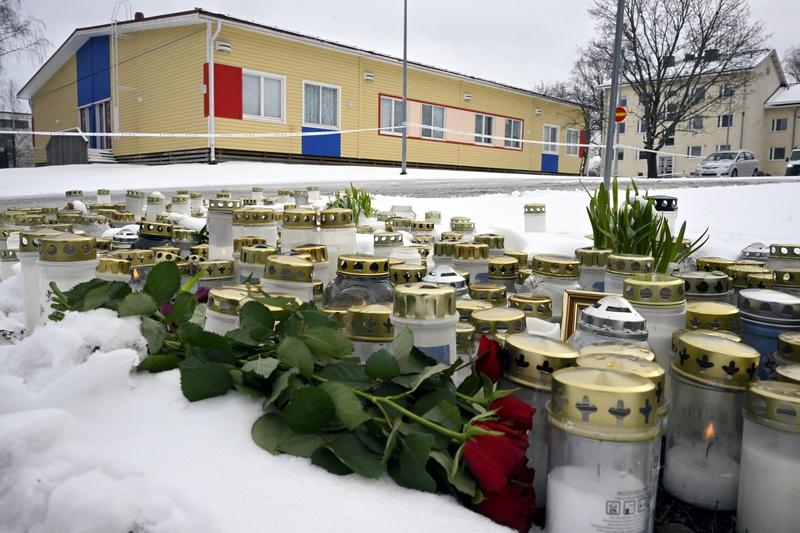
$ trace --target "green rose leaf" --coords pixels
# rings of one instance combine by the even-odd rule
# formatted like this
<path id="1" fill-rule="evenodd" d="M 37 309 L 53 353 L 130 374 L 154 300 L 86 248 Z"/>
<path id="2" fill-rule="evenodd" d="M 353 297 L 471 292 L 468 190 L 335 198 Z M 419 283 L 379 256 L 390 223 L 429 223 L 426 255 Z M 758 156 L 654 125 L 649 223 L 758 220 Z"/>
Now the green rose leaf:
<path id="1" fill-rule="evenodd" d="M 233 380 L 227 368 L 223 365 L 214 362 L 206 363 L 195 357 L 189 357 L 180 364 L 181 388 L 185 397 L 192 402 L 226 394 L 233 385 Z"/>
<path id="2" fill-rule="evenodd" d="M 398 362 L 394 355 L 387 350 L 383 349 L 373 353 L 366 362 L 365 367 L 366 374 L 373 380 L 384 379 L 390 379 L 400 374 L 400 367 Z"/>
<path id="3" fill-rule="evenodd" d="M 346 466 L 332 451 L 325 447 L 319 447 L 311 455 L 311 463 L 324 469 L 332 474 L 341 476 L 353 473 L 353 470 Z"/>
<path id="4" fill-rule="evenodd" d="M 189 293 L 181 292 L 174 298 L 171 311 L 165 318 L 168 323 L 182 324 L 189 321 L 192 317 L 196 306 L 197 306 L 197 301 L 193 294 Z"/>
<path id="5" fill-rule="evenodd" d="M 326 365 L 319 370 L 318 375 L 323 378 L 343 383 L 353 388 L 362 389 L 366 389 L 371 385 L 371 381 L 365 372 L 363 365 L 353 360 L 344 360 Z"/>
<path id="6" fill-rule="evenodd" d="M 242 368 L 243 371 L 253 373 L 264 379 L 268 379 L 278 367 L 279 363 L 277 359 L 271 358 L 259 358 L 259 359 L 247 362 Z"/>
<path id="7" fill-rule="evenodd" d="M 398 358 L 402 374 L 416 374 L 424 371 L 429 367 L 436 365 L 438 363 L 435 359 L 431 358 L 418 349 L 414 347 L 404 356 Z"/>
<path id="8" fill-rule="evenodd" d="M 349 387 L 341 383 L 333 381 L 321 383 L 320 388 L 329 395 L 335 407 L 336 415 L 343 424 L 351 431 L 370 418 L 369 417 L 357 397 Z"/>
<path id="9" fill-rule="evenodd" d="M 315 326 L 306 330 L 302 337 L 304 341 L 313 354 L 320 358 L 326 357 L 335 358 L 340 358 L 352 354 L 353 348 L 353 343 L 338 330 L 324 326 Z"/>
<path id="10" fill-rule="evenodd" d="M 277 353 L 279 360 L 290 367 L 297 368 L 302 375 L 309 377 L 313 374 L 314 368 L 314 357 L 308 347 L 302 340 L 292 337 L 288 337 L 283 339 L 277 349 Z"/>
<path id="11" fill-rule="evenodd" d="M 283 411 L 284 418 L 288 426 L 297 433 L 317 433 L 335 417 L 335 408 L 330 396 L 321 389 L 314 387 L 305 387 L 296 391 Z"/>
<path id="12" fill-rule="evenodd" d="M 137 371 L 155 373 L 166 371 L 178 368 L 180 358 L 174 354 L 151 354 L 144 359 L 137 367 Z"/>
<path id="13" fill-rule="evenodd" d="M 376 454 L 364 445 L 354 433 L 343 433 L 332 442 L 327 445 L 327 448 L 346 466 L 356 473 L 368 478 L 377 478 L 383 473 L 384 469 L 380 455 Z"/>
<path id="14" fill-rule="evenodd" d="M 141 332 L 147 342 L 148 351 L 151 355 L 160 351 L 167 334 L 166 328 L 163 323 L 146 316 L 141 317 Z"/>
<path id="15" fill-rule="evenodd" d="M 401 385 L 409 388 L 409 393 L 413 392 L 427 380 L 438 374 L 447 371 L 450 365 L 440 364 L 428 367 L 421 373 L 417 375 L 407 376 L 401 376 L 395 377 L 392 381 Z"/>
<path id="16" fill-rule="evenodd" d="M 127 283 L 119 281 L 110 282 L 111 287 L 111 291 L 107 305 L 110 308 L 116 310 L 119 304 L 127 295 L 132 293 L 132 290 Z"/>
<path id="17" fill-rule="evenodd" d="M 233 351 L 227 338 L 211 332 L 204 331 L 200 331 L 193 336 L 189 342 L 192 346 L 193 352 L 197 356 L 221 363 L 231 364 L 235 361 Z"/>
<path id="18" fill-rule="evenodd" d="M 409 328 L 404 327 L 396 331 L 395 339 L 388 345 L 388 351 L 397 359 L 405 358 L 409 355 L 413 347 L 413 335 Z"/>
<path id="19" fill-rule="evenodd" d="M 256 444 L 273 454 L 285 453 L 296 456 L 305 457 L 311 457 L 313 452 L 325 443 L 324 437 L 317 434 L 300 434 L 293 431 L 279 413 L 269 413 L 260 417 L 252 426 L 251 435 Z"/>
<path id="20" fill-rule="evenodd" d="M 171 261 L 165 261 L 157 264 L 150 272 L 147 277 L 143 291 L 154 299 L 158 305 L 162 304 L 170 300 L 180 287 L 180 273 L 175 263 Z"/>
<path id="21" fill-rule="evenodd" d="M 87 311 L 96 309 L 106 304 L 109 300 L 111 295 L 112 287 L 110 283 L 104 283 L 104 284 L 90 289 L 85 295 L 80 311 Z"/>
<path id="22" fill-rule="evenodd" d="M 158 309 L 156 302 L 149 294 L 143 293 L 131 293 L 124 297 L 118 307 L 118 314 L 120 317 L 131 316 L 145 316 L 155 313 Z"/>
<path id="23" fill-rule="evenodd" d="M 448 452 L 441 450 L 431 450 L 430 457 L 444 469 L 450 483 L 460 492 L 474 498 L 477 494 L 477 487 L 475 479 L 465 471 L 463 463 L 454 472 L 453 463 L 453 459 Z"/>
<path id="24" fill-rule="evenodd" d="M 401 486 L 428 492 L 435 492 L 436 488 L 435 481 L 426 470 L 426 464 L 431 451 L 433 439 L 430 435 L 418 433 L 412 433 L 400 439 L 400 451 L 396 462 L 390 462 L 388 471 L 391 477 Z"/>
<path id="25" fill-rule="evenodd" d="M 268 397 L 263 401 L 263 408 L 266 409 L 273 403 L 286 391 L 290 384 L 290 379 L 297 374 L 297 368 L 292 368 L 287 371 L 280 374 L 275 380 L 272 386 L 272 391 Z"/>
<path id="26" fill-rule="evenodd" d="M 243 345 L 251 347 L 257 347 L 262 344 L 252 338 L 247 330 L 239 329 L 238 328 L 228 331 L 225 335 L 226 338 Z"/>
<path id="27" fill-rule="evenodd" d="M 266 341 L 272 334 L 275 322 L 272 312 L 264 305 L 254 301 L 249 301 L 239 310 L 240 324 L 240 328 L 248 331 L 252 338 L 259 341 Z"/>

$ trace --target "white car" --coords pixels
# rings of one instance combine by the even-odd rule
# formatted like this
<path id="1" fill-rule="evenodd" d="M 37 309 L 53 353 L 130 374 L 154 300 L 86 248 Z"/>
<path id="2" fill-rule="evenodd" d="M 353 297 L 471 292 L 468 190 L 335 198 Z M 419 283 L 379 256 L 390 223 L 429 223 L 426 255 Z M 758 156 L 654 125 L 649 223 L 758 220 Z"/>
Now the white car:
<path id="1" fill-rule="evenodd" d="M 755 176 L 759 175 L 758 167 L 759 163 L 752 152 L 744 150 L 737 151 L 726 151 L 714 152 L 704 159 L 697 167 L 696 172 L 697 176 L 728 176 L 732 177 L 743 176 Z"/>

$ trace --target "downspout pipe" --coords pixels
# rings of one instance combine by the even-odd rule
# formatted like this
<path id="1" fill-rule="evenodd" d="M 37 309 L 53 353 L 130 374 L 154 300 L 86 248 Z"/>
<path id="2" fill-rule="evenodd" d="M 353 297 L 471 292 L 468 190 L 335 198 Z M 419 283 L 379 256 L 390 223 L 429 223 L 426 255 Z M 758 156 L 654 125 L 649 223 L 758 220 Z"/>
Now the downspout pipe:
<path id="1" fill-rule="evenodd" d="M 211 32 L 211 22 L 209 21 L 206 28 L 207 38 L 208 87 L 209 106 L 208 123 L 208 132 L 209 164 L 216 164 L 215 127 L 215 90 L 214 61 L 216 40 L 220 33 L 222 28 L 221 22 L 217 20 L 217 27 L 213 34 Z"/>

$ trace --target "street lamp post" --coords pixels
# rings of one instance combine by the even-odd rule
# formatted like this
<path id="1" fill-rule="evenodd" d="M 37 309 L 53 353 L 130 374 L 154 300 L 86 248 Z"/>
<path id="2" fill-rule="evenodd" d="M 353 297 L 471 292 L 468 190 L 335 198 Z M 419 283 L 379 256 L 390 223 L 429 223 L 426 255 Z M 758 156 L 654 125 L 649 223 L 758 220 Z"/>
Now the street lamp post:
<path id="1" fill-rule="evenodd" d="M 604 157 L 604 184 L 606 189 L 610 189 L 610 177 L 612 169 L 612 159 L 615 155 L 614 144 L 614 139 L 616 130 L 615 113 L 618 99 L 619 87 L 619 77 L 621 58 L 621 47 L 623 28 L 624 0 L 618 0 L 617 5 L 616 28 L 615 34 L 611 92 L 609 102 L 607 131 L 606 138 L 606 145 Z"/>
<path id="2" fill-rule="evenodd" d="M 407 175 L 407 0 L 404 0 L 403 27 L 403 54 L 402 77 L 403 115 L 402 143 L 401 154 L 401 175 Z"/>

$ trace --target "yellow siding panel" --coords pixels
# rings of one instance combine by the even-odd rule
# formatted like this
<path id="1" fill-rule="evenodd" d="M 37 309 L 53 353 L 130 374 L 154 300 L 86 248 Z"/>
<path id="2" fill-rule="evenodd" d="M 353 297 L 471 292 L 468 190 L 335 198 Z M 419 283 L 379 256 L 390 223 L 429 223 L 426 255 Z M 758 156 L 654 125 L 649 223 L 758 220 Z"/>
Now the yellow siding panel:
<path id="1" fill-rule="evenodd" d="M 77 72 L 75 56 L 72 56 L 41 88 L 30 100 L 34 126 L 37 131 L 58 131 L 78 127 L 77 97 Z M 46 147 L 51 137 L 47 136 L 34 136 L 34 160 L 36 164 L 43 164 L 47 162 Z"/>

